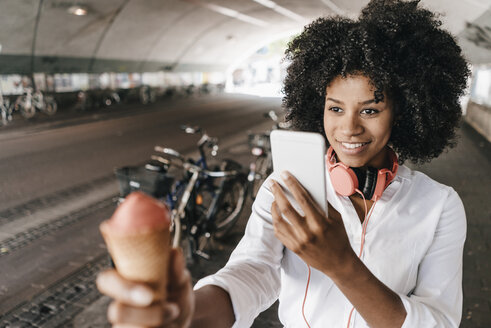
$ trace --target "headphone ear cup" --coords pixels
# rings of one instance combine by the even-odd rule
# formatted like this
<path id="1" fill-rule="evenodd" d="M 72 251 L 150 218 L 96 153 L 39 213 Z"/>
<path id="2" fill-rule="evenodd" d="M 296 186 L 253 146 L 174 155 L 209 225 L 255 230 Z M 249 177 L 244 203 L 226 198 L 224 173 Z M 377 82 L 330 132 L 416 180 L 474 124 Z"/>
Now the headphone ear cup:
<path id="1" fill-rule="evenodd" d="M 355 192 L 358 187 L 358 180 L 356 175 L 351 168 L 347 169 L 341 166 L 335 166 L 329 171 L 332 184 L 334 188 L 337 193 L 343 196 L 350 196 Z"/>

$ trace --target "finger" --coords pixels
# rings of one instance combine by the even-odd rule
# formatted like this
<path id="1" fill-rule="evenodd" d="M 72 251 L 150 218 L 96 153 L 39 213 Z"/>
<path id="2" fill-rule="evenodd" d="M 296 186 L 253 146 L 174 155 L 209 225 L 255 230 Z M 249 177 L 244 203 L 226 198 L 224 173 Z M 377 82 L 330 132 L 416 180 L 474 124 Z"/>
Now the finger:
<path id="1" fill-rule="evenodd" d="M 170 269 L 171 269 L 169 283 L 169 291 L 177 290 L 181 289 L 187 286 L 191 281 L 191 276 L 189 272 L 185 266 L 185 261 L 182 249 L 180 248 L 175 248 L 171 250 Z"/>
<path id="2" fill-rule="evenodd" d="M 284 193 L 280 184 L 274 180 L 271 180 L 271 189 L 274 195 L 275 202 L 279 209 L 280 215 L 284 215 L 293 226 L 298 230 L 304 230 L 307 228 L 304 217 L 301 216 L 291 204 Z"/>
<path id="3" fill-rule="evenodd" d="M 175 280 L 179 280 L 181 276 L 185 266 L 184 262 L 184 258 L 182 248 L 178 247 L 180 248 L 172 248 L 171 250 L 169 263 L 170 263 L 169 269 L 170 269 L 169 275 L 170 281 L 174 282 Z"/>
<path id="4" fill-rule="evenodd" d="M 314 200 L 310 194 L 300 183 L 296 178 L 287 171 L 284 171 L 280 174 L 283 180 L 304 212 L 308 222 L 313 220 L 312 223 L 323 224 L 325 213 L 321 208 L 318 203 Z"/>
<path id="5" fill-rule="evenodd" d="M 272 204 L 271 210 L 273 221 L 273 226 L 276 237 L 283 243 L 283 245 L 291 250 L 296 249 L 295 234 L 291 225 L 282 218 L 281 213 L 275 201 Z"/>
<path id="6" fill-rule="evenodd" d="M 179 309 L 177 305 L 173 303 L 167 303 L 163 308 L 161 303 L 156 303 L 150 306 L 142 308 L 143 307 L 134 307 L 115 301 L 110 304 L 108 308 L 108 319 L 111 323 L 116 324 L 134 325 L 146 327 L 152 327 L 161 326 L 175 320 L 179 314 Z"/>
<path id="7" fill-rule="evenodd" d="M 273 219 L 273 226 L 278 233 L 284 236 L 286 240 L 282 240 L 286 247 L 286 242 L 292 247 L 287 247 L 291 249 L 300 243 L 308 241 L 312 239 L 312 233 L 309 229 L 309 227 L 305 224 L 305 220 L 302 216 L 300 219 L 296 218 L 293 218 L 293 224 L 290 223 L 284 219 L 283 220 L 282 214 L 276 202 L 277 201 L 273 201 L 271 210 Z"/>
<path id="8" fill-rule="evenodd" d="M 100 292 L 123 303 L 134 306 L 148 306 L 158 297 L 151 288 L 142 283 L 135 283 L 127 280 L 120 276 L 115 269 L 110 269 L 99 274 L 96 280 L 96 284 Z"/>

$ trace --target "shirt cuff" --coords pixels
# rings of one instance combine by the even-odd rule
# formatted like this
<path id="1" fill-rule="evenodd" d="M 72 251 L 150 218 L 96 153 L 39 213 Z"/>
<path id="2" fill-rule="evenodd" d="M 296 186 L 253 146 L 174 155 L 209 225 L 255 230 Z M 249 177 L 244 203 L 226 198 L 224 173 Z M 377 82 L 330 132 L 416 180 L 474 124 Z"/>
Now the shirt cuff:
<path id="1" fill-rule="evenodd" d="M 228 285 L 224 279 L 222 279 L 215 274 L 203 278 L 197 282 L 193 288 L 195 290 L 207 285 L 214 285 L 220 287 L 226 291 L 227 291 L 231 299 L 235 317 L 235 321 L 232 328 L 247 328 L 251 327 L 255 319 L 256 315 L 245 309 L 250 308 L 247 304 L 243 304 L 244 302 L 239 295 L 232 290 Z"/>
<path id="2" fill-rule="evenodd" d="M 420 303 L 416 301 L 411 300 L 408 296 L 400 294 L 399 295 L 406 311 L 406 317 L 404 322 L 401 328 L 427 327 L 440 327 L 435 320 L 435 319 L 431 312 L 425 305 Z"/>

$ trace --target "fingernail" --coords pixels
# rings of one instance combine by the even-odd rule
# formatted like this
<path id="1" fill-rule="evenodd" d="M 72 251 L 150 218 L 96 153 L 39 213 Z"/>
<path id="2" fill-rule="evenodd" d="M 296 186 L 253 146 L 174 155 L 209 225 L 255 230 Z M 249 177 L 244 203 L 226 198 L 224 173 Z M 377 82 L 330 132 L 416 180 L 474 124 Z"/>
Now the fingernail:
<path id="1" fill-rule="evenodd" d="M 96 278 L 96 284 L 98 287 L 104 285 L 106 282 L 107 281 L 105 272 L 102 272 L 98 274 Z"/>
<path id="2" fill-rule="evenodd" d="M 280 174 L 280 175 L 283 180 L 287 180 L 289 178 L 290 174 L 288 171 L 282 171 Z"/>
<path id="3" fill-rule="evenodd" d="M 171 303 L 166 306 L 167 317 L 168 315 L 169 320 L 172 320 L 178 317 L 180 311 L 178 306 L 175 304 L 174 304 Z"/>
<path id="4" fill-rule="evenodd" d="M 269 179 L 268 184 L 269 189 L 273 189 L 275 183 L 274 182 L 276 181 L 272 180 L 270 180 Z"/>
<path id="5" fill-rule="evenodd" d="M 108 319 L 112 322 L 116 321 L 116 320 L 118 316 L 118 311 L 117 306 L 115 302 L 111 302 L 108 308 L 107 316 L 108 314 Z"/>
<path id="6" fill-rule="evenodd" d="M 153 297 L 152 292 L 151 292 L 147 289 L 146 288 L 137 286 L 133 288 L 130 292 L 130 297 L 133 302 L 139 305 L 145 306 L 151 304 Z"/>

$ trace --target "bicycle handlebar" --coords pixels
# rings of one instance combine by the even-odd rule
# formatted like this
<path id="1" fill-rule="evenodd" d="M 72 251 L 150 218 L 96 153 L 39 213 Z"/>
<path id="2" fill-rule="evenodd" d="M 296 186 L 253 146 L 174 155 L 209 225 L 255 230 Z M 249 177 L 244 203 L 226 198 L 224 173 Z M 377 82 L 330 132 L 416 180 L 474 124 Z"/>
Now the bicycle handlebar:
<path id="1" fill-rule="evenodd" d="M 160 152 L 178 159 L 182 161 L 183 163 L 185 160 L 185 159 L 180 153 L 173 149 L 159 146 L 158 145 L 154 147 L 154 149 L 155 151 Z"/>
<path id="2" fill-rule="evenodd" d="M 235 170 L 225 171 L 213 171 L 206 169 L 194 164 L 182 161 L 184 162 L 181 164 L 172 163 L 171 165 L 177 166 L 186 170 L 191 173 L 198 172 L 207 176 L 214 178 L 229 177 L 238 175 L 239 171 Z M 156 160 L 165 164 L 170 164 L 167 160 L 159 156 L 153 155 L 151 157 L 152 160 Z"/>
<path id="3" fill-rule="evenodd" d="M 218 139 L 214 137 L 210 137 L 200 126 L 181 125 L 180 127 L 185 133 L 190 134 L 195 134 L 199 133 L 202 135 L 197 143 L 198 147 L 201 148 L 207 145 L 211 148 L 215 149 L 218 145 Z"/>
<path id="4" fill-rule="evenodd" d="M 227 171 L 211 171 L 191 163 L 183 163 L 182 167 L 189 172 L 193 173 L 195 172 L 199 172 L 210 177 L 217 178 L 224 177 L 237 176 L 239 172 L 235 170 Z"/>
<path id="5" fill-rule="evenodd" d="M 199 126 L 181 125 L 180 128 L 182 130 L 186 133 L 189 134 L 193 134 L 198 133 L 202 131 L 200 127 Z"/>

